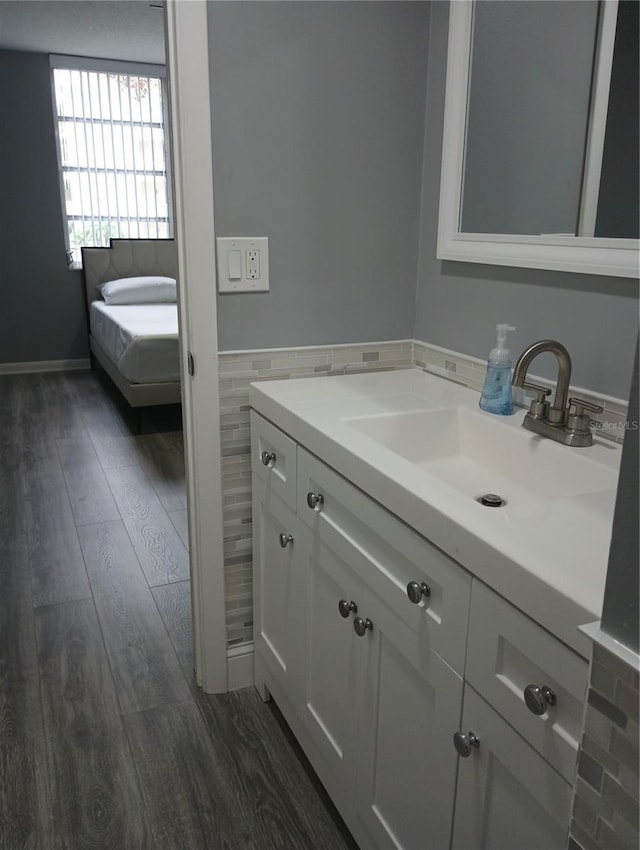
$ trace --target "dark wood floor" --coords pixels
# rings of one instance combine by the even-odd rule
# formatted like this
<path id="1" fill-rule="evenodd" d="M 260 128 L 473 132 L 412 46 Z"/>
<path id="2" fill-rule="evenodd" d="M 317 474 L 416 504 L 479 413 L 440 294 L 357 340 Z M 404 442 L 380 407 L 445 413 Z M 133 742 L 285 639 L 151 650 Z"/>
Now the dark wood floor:
<path id="1" fill-rule="evenodd" d="M 5 850 L 146 850 L 171 850 L 352 848 L 356 847 L 272 704 L 264 705 L 253 688 L 221 696 L 205 696 L 193 683 L 191 621 L 182 436 L 168 410 L 159 418 L 147 412 L 141 437 L 135 434 L 135 419 L 100 375 L 84 373 L 0 376 L 0 849 Z"/>

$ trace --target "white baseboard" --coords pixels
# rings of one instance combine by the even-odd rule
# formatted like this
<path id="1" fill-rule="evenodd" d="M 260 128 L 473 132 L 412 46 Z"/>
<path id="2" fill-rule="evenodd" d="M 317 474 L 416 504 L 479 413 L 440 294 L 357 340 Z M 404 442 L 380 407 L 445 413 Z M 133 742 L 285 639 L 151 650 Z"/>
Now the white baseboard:
<path id="1" fill-rule="evenodd" d="M 254 643 L 248 643 L 237 647 L 233 647 L 227 651 L 228 663 L 228 690 L 232 691 L 252 686 L 254 685 Z"/>
<path id="2" fill-rule="evenodd" d="M 34 361 L 7 363 L 0 363 L 0 374 L 19 374 L 48 372 L 69 371 L 86 370 L 90 368 L 90 359 L 84 359 L 60 360 L 40 361 Z"/>

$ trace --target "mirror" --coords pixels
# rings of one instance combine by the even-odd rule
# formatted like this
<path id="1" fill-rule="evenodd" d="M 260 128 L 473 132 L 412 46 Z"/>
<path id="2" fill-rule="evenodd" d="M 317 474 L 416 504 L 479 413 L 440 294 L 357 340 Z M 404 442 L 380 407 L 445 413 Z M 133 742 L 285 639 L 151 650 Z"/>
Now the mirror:
<path id="1" fill-rule="evenodd" d="M 438 242 L 438 258 L 633 277 L 638 277 L 638 4 L 633 0 L 526 2 L 514 0 L 466 0 L 451 4 Z"/>

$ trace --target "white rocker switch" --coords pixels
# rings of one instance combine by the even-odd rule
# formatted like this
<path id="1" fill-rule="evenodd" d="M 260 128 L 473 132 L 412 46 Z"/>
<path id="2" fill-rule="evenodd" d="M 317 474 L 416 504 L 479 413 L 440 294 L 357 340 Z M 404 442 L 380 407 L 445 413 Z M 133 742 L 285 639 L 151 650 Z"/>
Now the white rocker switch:
<path id="1" fill-rule="evenodd" d="M 230 250 L 227 252 L 228 274 L 228 280 L 242 280 L 241 250 Z"/>

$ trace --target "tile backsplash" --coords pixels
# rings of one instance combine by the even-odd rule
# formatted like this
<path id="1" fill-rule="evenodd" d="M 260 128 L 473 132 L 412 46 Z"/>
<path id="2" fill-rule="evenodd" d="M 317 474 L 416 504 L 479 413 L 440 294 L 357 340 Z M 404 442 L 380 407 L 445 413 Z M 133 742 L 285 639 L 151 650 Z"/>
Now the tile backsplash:
<path id="1" fill-rule="evenodd" d="M 593 651 L 583 733 L 580 746 L 569 850 L 636 850 L 640 846 L 639 827 L 639 672 L 603 647 L 596 644 Z"/>
<path id="2" fill-rule="evenodd" d="M 441 376 L 481 392 L 483 387 L 486 371 L 486 361 L 414 340 L 413 351 L 414 365 L 424 370 Z M 570 390 L 570 394 L 603 407 L 603 412 L 592 415 L 592 424 L 601 437 L 619 443 L 623 443 L 627 422 L 627 404 L 621 400 L 598 394 L 572 386 Z M 514 389 L 514 402 L 521 407 L 528 407 L 529 399 L 521 389 Z M 545 386 L 553 387 L 553 383 L 546 379 L 531 374 L 531 380 Z"/>
<path id="3" fill-rule="evenodd" d="M 377 343 L 231 352 L 220 352 L 219 360 L 224 527 L 224 556 L 228 647 L 237 647 L 252 642 L 252 527 L 249 410 L 249 384 L 255 381 L 336 375 L 416 367 L 464 385 L 478 392 L 482 390 L 486 368 L 484 361 L 414 340 Z M 626 405 L 618 401 L 575 389 L 576 394 L 605 407 L 605 412 L 598 416 L 602 437 L 622 442 L 626 419 Z M 539 378 L 533 378 L 537 382 L 550 383 Z"/>

